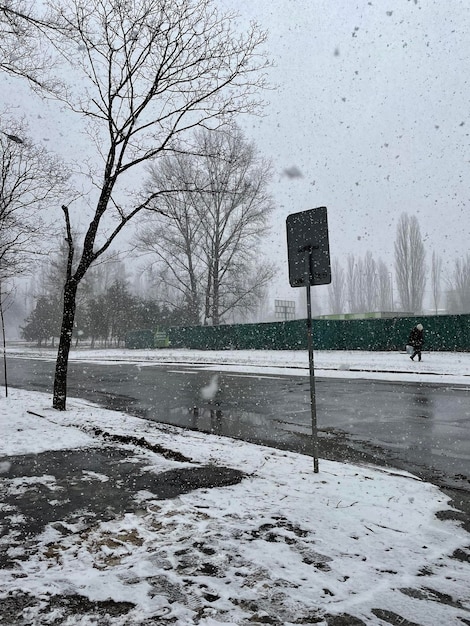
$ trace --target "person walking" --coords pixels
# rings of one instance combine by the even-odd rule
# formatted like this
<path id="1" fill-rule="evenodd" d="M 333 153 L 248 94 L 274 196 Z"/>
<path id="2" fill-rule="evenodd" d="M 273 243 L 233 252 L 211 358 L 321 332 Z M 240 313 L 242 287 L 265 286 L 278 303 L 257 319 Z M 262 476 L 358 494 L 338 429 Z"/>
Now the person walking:
<path id="1" fill-rule="evenodd" d="M 424 341 L 424 337 L 423 326 L 419 323 L 411 330 L 408 341 L 408 345 L 411 345 L 413 349 L 413 352 L 409 358 L 413 361 L 415 356 L 418 356 L 418 361 L 421 361 L 421 352 L 423 347 Z"/>

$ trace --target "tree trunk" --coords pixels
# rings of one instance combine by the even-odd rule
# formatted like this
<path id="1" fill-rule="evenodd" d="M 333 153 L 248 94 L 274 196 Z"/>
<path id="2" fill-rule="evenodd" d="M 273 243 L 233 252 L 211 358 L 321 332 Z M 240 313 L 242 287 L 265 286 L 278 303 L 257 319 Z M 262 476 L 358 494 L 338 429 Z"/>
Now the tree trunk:
<path id="1" fill-rule="evenodd" d="M 4 378 L 5 397 L 8 397 L 8 391 L 7 370 L 6 346 L 5 327 L 3 308 L 3 303 L 1 289 L 0 287 L 0 313 L 2 333 L 3 353 Z"/>
<path id="2" fill-rule="evenodd" d="M 62 411 L 66 409 L 67 386 L 67 375 L 69 355 L 71 344 L 76 306 L 77 283 L 73 280 L 67 280 L 64 287 L 64 304 L 62 322 L 55 373 L 53 396 L 53 408 Z"/>
<path id="3" fill-rule="evenodd" d="M 214 326 L 218 326 L 220 324 L 219 309 L 219 297 L 218 284 L 214 281 L 213 293 L 212 312 L 212 322 Z"/>
<path id="4" fill-rule="evenodd" d="M 219 310 L 220 312 L 219 293 L 220 280 L 219 273 L 219 259 L 220 257 L 219 246 L 217 245 L 214 251 L 213 271 L 212 280 L 212 322 L 214 326 L 218 326 L 220 321 Z"/>

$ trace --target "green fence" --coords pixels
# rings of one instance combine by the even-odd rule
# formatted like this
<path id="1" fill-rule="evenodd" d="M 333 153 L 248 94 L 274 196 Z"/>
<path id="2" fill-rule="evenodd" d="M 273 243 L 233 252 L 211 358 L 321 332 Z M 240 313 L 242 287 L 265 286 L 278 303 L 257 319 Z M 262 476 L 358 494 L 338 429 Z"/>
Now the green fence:
<path id="1" fill-rule="evenodd" d="M 412 327 L 421 321 L 425 329 L 425 350 L 458 351 L 470 351 L 470 314 L 457 315 L 361 319 L 349 320 L 325 319 L 313 320 L 314 347 L 318 350 L 403 350 Z M 284 350 L 307 349 L 306 320 L 296 320 L 283 322 L 225 325 L 214 327 L 203 326 L 197 327 L 173 327 L 168 330 L 171 347 L 206 350 L 243 349 L 262 349 Z"/>
<path id="2" fill-rule="evenodd" d="M 169 338 L 167 330 L 163 330 L 158 328 L 155 331 L 151 329 L 145 329 L 129 331 L 125 337 L 125 342 L 126 348 L 135 349 L 144 349 L 165 348 L 169 346 Z"/>
<path id="3" fill-rule="evenodd" d="M 153 330 L 147 329 L 137 330 L 128 332 L 125 337 L 125 342 L 126 348 L 135 349 L 151 349 L 155 348 L 155 334 Z"/>

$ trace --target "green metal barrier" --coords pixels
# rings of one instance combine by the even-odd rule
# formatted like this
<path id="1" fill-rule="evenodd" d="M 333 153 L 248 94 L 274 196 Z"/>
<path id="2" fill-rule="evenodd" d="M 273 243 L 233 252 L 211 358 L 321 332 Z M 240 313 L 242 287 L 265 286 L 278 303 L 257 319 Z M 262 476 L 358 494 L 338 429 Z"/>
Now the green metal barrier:
<path id="1" fill-rule="evenodd" d="M 155 348 L 155 334 L 153 330 L 147 329 L 142 330 L 137 330 L 128 332 L 125 337 L 125 344 L 126 348 L 133 349 L 151 349 Z"/>
<path id="2" fill-rule="evenodd" d="M 374 351 L 403 350 L 407 342 L 410 330 L 419 322 L 423 324 L 425 331 L 425 350 L 439 351 L 470 351 L 470 314 L 458 315 L 430 316 L 416 316 L 389 318 L 347 319 L 313 319 L 313 336 L 315 350 L 370 350 Z M 243 349 L 257 349 L 290 350 L 307 349 L 306 320 L 295 320 L 282 322 L 225 325 L 214 327 L 205 326 L 191 327 L 173 327 L 168 330 L 171 347 L 206 350 Z"/>

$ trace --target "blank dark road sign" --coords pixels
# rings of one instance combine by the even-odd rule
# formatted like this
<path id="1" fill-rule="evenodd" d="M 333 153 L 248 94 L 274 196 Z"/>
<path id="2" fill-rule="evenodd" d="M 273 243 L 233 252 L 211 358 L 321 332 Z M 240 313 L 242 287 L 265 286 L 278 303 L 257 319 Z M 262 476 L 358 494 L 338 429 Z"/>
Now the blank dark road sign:
<path id="1" fill-rule="evenodd" d="M 326 206 L 312 209 L 289 215 L 286 220 L 289 273 L 289 280 L 291 287 L 298 287 L 310 285 L 323 285 L 331 283 L 331 275 L 327 215 Z"/>

